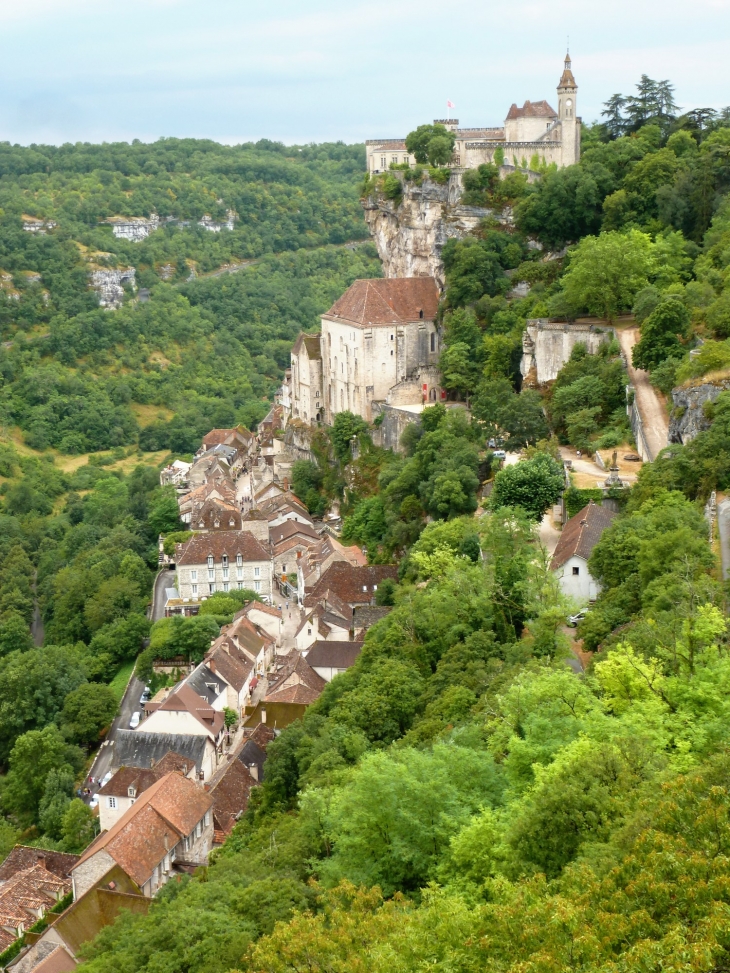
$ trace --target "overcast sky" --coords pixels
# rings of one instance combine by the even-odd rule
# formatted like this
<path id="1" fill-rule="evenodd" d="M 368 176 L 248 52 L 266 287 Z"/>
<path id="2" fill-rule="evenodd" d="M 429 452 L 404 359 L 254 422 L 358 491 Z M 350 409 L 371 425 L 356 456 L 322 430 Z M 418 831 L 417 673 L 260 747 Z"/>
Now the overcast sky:
<path id="1" fill-rule="evenodd" d="M 499 124 L 513 101 L 548 99 L 553 103 L 569 33 L 580 115 L 588 122 L 600 116 L 602 102 L 614 92 L 630 92 L 642 72 L 675 83 L 678 103 L 685 108 L 730 105 L 730 73 L 727 68 L 730 33 L 730 0 L 534 0 L 256 0 L 0 0 L 0 139 L 20 143 L 195 136 L 237 142 L 265 137 L 290 142 L 401 136 L 421 122 L 444 116 L 450 98 L 463 125 Z"/>

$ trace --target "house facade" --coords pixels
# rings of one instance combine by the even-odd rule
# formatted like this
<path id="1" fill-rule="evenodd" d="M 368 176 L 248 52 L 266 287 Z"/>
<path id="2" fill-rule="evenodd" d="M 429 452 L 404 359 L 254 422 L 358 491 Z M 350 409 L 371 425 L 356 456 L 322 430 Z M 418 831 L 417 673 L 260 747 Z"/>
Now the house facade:
<path id="1" fill-rule="evenodd" d="M 219 592 L 248 589 L 254 591 L 263 598 L 270 598 L 272 593 L 272 562 L 269 553 L 249 531 L 220 531 L 197 535 L 178 547 L 176 562 L 177 566 L 177 590 L 182 598 L 197 601 Z"/>
<path id="2" fill-rule="evenodd" d="M 563 593 L 579 605 L 585 605 L 596 600 L 601 590 L 599 582 L 589 573 L 588 564 L 591 553 L 601 537 L 604 530 L 609 527 L 617 515 L 615 511 L 592 501 L 565 524 L 551 561 L 551 570 L 556 573 Z"/>

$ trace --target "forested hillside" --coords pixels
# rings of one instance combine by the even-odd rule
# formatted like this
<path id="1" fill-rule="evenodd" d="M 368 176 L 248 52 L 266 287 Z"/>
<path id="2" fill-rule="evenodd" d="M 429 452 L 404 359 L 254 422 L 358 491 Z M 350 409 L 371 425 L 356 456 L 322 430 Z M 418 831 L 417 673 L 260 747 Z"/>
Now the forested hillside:
<path id="1" fill-rule="evenodd" d="M 584 674 L 568 666 L 567 611 L 536 526 L 565 486 L 558 444 L 592 450 L 631 441 L 625 410 L 626 371 L 614 341 L 592 357 L 579 345 L 548 391 L 522 387 L 518 370 L 521 336 L 527 317 L 592 315 L 605 323 L 633 311 L 642 329 L 636 356 L 660 387 L 701 370 L 724 350 L 728 135 L 727 118 L 691 113 L 678 118 L 665 88 L 645 80 L 626 117 L 612 98 L 609 123 L 586 130 L 583 161 L 570 169 L 546 172 L 533 188 L 519 174 L 501 186 L 488 166 L 466 181 L 473 204 L 517 204 L 514 232 L 486 222 L 474 236 L 446 245 L 442 370 L 452 399 L 468 400 L 471 410 L 434 406 L 403 437 L 404 454 L 393 456 L 373 446 L 365 422 L 345 412 L 315 438 L 315 462 L 296 465 L 293 485 L 314 512 L 337 497 L 344 515 L 343 540 L 366 545 L 370 560 L 399 563 L 399 583 L 377 593 L 393 611 L 369 631 L 359 660 L 269 746 L 264 783 L 252 795 L 249 811 L 203 877 L 168 885 L 145 918 L 124 917 L 87 948 L 85 971 L 197 973 L 383 970 L 510 973 L 724 970 L 729 964 L 730 803 L 727 592 L 702 508 L 711 490 L 730 487 L 730 402 L 725 392 L 708 412 L 708 428 L 644 466 L 634 487 L 616 496 L 622 510 L 594 549 L 588 567 L 604 590 L 578 631 L 589 654 Z M 520 462 L 499 471 L 489 439 L 524 452 Z M 527 297 L 510 296 L 515 279 L 532 285 Z M 351 462 L 351 437 L 359 438 L 359 458 Z"/>
<path id="2" fill-rule="evenodd" d="M 192 450 L 208 428 L 242 422 L 249 427 L 262 418 L 288 359 L 291 342 L 300 329 L 316 327 L 317 318 L 356 277 L 379 275 L 374 249 L 336 246 L 368 236 L 355 190 L 363 160 L 362 149 L 339 144 L 288 148 L 269 142 L 233 147 L 192 140 L 163 140 L 152 145 L 0 146 L 0 358 L 3 386 L 0 410 L 4 424 L 20 426 L 28 446 L 76 454 L 140 442 L 142 449 Z M 148 292 L 142 302 L 127 282 L 123 306 L 117 311 L 100 308 L 98 295 L 90 286 L 90 272 L 134 267 L 137 286 Z M 150 217 L 175 217 L 140 242 L 114 238 L 108 217 Z M 212 233 L 196 222 L 206 215 L 224 219 L 228 209 L 236 213 L 233 229 Z M 232 275 L 197 281 L 196 275 L 254 260 Z M 55 223 L 44 233 L 25 230 L 29 217 Z"/>

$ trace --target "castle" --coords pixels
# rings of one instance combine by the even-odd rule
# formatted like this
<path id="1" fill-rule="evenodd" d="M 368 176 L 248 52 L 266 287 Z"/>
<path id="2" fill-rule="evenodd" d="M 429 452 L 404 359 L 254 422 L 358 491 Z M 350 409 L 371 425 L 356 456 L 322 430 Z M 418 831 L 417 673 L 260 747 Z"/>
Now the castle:
<path id="1" fill-rule="evenodd" d="M 497 150 L 502 149 L 502 163 L 524 169 L 551 163 L 564 167 L 578 162 L 580 155 L 581 118 L 577 116 L 577 85 L 572 73 L 570 57 L 567 53 L 562 74 L 557 89 L 558 108 L 557 112 L 544 100 L 537 102 L 526 101 L 521 108 L 512 103 L 502 128 L 458 128 L 458 120 L 436 120 L 434 124 L 440 124 L 456 134 L 452 164 L 456 168 L 469 169 L 493 161 Z M 387 171 L 392 164 L 414 164 L 415 160 L 408 152 L 404 139 L 376 139 L 366 141 L 367 165 L 369 175 Z"/>

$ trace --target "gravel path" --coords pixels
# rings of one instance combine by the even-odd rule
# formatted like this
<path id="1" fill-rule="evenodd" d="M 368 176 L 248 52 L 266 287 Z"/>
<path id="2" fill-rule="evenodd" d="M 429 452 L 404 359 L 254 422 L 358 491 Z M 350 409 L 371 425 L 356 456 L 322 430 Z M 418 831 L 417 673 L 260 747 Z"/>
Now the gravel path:
<path id="1" fill-rule="evenodd" d="M 639 338 L 639 329 L 634 326 L 616 329 L 621 348 L 627 360 L 627 368 L 630 380 L 635 390 L 635 399 L 642 421 L 651 461 L 655 459 L 661 450 L 668 446 L 668 419 L 664 399 L 650 383 L 648 373 L 640 369 L 635 369 L 631 363 L 633 348 Z"/>

